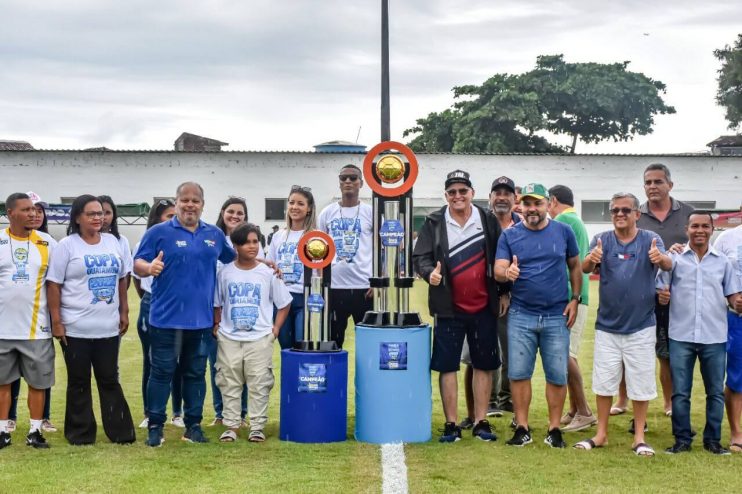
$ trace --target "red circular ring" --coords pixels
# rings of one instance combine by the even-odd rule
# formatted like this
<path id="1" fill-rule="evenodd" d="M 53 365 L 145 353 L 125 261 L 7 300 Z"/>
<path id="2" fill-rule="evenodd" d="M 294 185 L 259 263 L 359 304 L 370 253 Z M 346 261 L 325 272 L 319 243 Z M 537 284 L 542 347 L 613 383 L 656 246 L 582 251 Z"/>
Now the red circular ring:
<path id="1" fill-rule="evenodd" d="M 331 264 L 335 256 L 336 248 L 333 239 L 325 232 L 318 230 L 313 230 L 305 233 L 300 239 L 297 245 L 297 251 L 300 259 L 303 265 L 311 269 L 323 269 Z M 328 254 L 325 259 L 318 261 L 310 259 L 306 256 L 305 251 L 306 244 L 310 241 L 316 239 L 322 239 L 328 246 Z"/>
<path id="2" fill-rule="evenodd" d="M 416 181 L 418 174 L 418 161 L 413 151 L 407 146 L 401 143 L 393 141 L 386 141 L 378 144 L 368 151 L 364 159 L 363 168 L 364 178 L 374 192 L 385 197 L 395 197 L 402 196 L 410 190 Z M 396 187 L 383 187 L 381 183 L 375 180 L 372 170 L 373 162 L 376 157 L 383 152 L 391 150 L 396 150 L 401 152 L 407 159 L 409 163 L 409 174 L 404 183 Z"/>

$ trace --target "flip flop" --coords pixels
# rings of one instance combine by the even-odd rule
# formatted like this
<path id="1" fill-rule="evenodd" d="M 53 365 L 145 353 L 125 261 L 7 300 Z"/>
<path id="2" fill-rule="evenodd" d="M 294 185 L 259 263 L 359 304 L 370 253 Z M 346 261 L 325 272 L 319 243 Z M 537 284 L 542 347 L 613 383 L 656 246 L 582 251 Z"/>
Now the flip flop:
<path id="1" fill-rule="evenodd" d="M 627 409 L 627 407 L 622 407 L 612 406 L 610 410 L 610 414 L 611 416 L 620 415 L 626 413 Z"/>
<path id="2" fill-rule="evenodd" d="M 640 443 L 635 446 L 632 449 L 637 456 L 647 457 L 651 457 L 655 456 L 655 452 L 653 448 L 645 443 Z"/>
<path id="3" fill-rule="evenodd" d="M 573 447 L 575 449 L 588 451 L 597 448 L 601 448 L 604 446 L 603 444 L 599 445 L 595 444 L 595 442 L 591 439 L 588 439 L 577 442 Z"/>
<path id="4" fill-rule="evenodd" d="M 237 438 L 237 434 L 233 431 L 230 428 L 222 433 L 219 439 L 220 442 L 235 442 Z"/>
<path id="5" fill-rule="evenodd" d="M 729 449 L 731 452 L 738 453 L 742 453 L 742 443 L 730 443 Z"/>

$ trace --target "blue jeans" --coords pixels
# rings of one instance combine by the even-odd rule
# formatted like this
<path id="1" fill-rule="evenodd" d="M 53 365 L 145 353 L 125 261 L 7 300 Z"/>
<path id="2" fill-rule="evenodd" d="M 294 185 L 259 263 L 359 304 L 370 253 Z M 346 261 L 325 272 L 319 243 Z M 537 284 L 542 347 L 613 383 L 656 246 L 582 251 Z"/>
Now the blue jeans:
<path id="1" fill-rule="evenodd" d="M 151 370 L 150 346 L 148 326 L 151 294 L 146 291 L 140 302 L 140 311 L 137 323 L 137 331 L 141 342 L 143 359 L 143 370 L 141 387 L 142 391 L 144 413 L 147 417 L 147 387 Z M 181 373 L 178 365 L 173 376 L 172 387 L 172 409 L 174 417 L 182 415 L 182 394 L 181 390 L 182 382 Z"/>
<path id="2" fill-rule="evenodd" d="M 724 410 L 724 378 L 726 363 L 726 343 L 710 344 L 700 344 L 678 341 L 670 339 L 669 344 L 670 365 L 673 385 L 672 404 L 672 430 L 677 442 L 687 444 L 692 443 L 690 413 L 690 401 L 696 357 L 699 361 L 706 394 L 706 424 L 704 429 L 703 438 L 704 443 L 711 442 L 719 442 L 721 438 L 721 427 Z"/>
<path id="3" fill-rule="evenodd" d="M 212 337 L 212 329 L 186 330 L 166 329 L 149 326 L 151 367 L 147 390 L 149 427 L 162 426 L 166 419 L 166 407 L 176 369 L 180 367 L 182 378 L 182 392 L 184 408 L 184 421 L 187 428 L 201 423 L 203 416 L 203 406 L 206 388 L 205 374 L 208 351 L 208 342 Z"/>
<path id="4" fill-rule="evenodd" d="M 569 356 L 570 336 L 569 330 L 566 325 L 566 317 L 562 315 L 532 315 L 510 308 L 508 319 L 508 376 L 510 380 L 531 380 L 535 367 L 536 353 L 540 350 L 541 358 L 547 383 L 559 386 L 567 385 L 567 365 Z"/>
<path id="5" fill-rule="evenodd" d="M 215 417 L 218 419 L 223 419 L 223 400 L 221 392 L 215 381 L 216 371 L 215 364 L 216 364 L 218 348 L 217 339 L 212 335 L 208 341 L 208 359 L 210 371 L 210 378 L 212 394 L 212 402 L 215 413 Z M 241 417 L 244 419 L 247 415 L 247 400 L 248 396 L 247 385 L 243 386 L 241 405 Z"/>
<path id="6" fill-rule="evenodd" d="M 278 340 L 282 350 L 292 348 L 294 342 L 301 341 L 303 336 L 304 314 L 304 293 L 292 293 L 292 300 L 289 313 L 279 332 Z"/>

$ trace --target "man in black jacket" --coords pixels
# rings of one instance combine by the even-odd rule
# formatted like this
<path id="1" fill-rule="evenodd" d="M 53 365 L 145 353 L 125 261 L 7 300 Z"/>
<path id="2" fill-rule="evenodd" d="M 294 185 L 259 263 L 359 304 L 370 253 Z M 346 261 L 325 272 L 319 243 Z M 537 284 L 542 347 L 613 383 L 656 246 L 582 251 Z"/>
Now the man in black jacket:
<path id="1" fill-rule="evenodd" d="M 435 317 L 433 350 L 431 369 L 438 371 L 441 394 L 446 422 L 440 442 L 455 442 L 461 438 L 461 430 L 457 425 L 457 374 L 464 338 L 468 339 L 474 374 L 474 421 L 473 436 L 486 441 L 497 439 L 485 417 L 491 390 L 493 373 L 500 365 L 497 335 L 497 315 L 499 311 L 499 300 L 493 269 L 496 247 L 501 230 L 497 219 L 472 203 L 474 192 L 469 174 L 465 171 L 457 170 L 448 174 L 445 183 L 445 194 L 448 205 L 428 216 L 419 234 L 413 256 L 416 272 L 430 284 L 428 300 L 430 313 Z"/>

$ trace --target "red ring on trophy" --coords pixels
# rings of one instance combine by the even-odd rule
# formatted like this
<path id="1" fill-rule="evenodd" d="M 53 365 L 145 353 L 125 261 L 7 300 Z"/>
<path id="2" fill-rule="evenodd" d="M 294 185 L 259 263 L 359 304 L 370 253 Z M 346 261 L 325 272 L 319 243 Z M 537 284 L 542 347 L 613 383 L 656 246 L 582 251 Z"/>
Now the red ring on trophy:
<path id="1" fill-rule="evenodd" d="M 410 190 L 416 181 L 418 174 L 418 162 L 414 153 L 409 147 L 401 143 L 393 141 L 385 141 L 374 146 L 366 155 L 364 159 L 363 168 L 364 178 L 374 192 L 384 197 L 395 197 L 402 196 Z M 374 160 L 381 152 L 395 150 L 401 152 L 407 159 L 409 163 L 409 175 L 405 181 L 400 185 L 396 187 L 383 187 L 382 184 L 375 179 L 372 168 Z"/>
<path id="2" fill-rule="evenodd" d="M 297 245 L 297 252 L 303 265 L 311 269 L 323 269 L 330 265 L 335 256 L 336 250 L 333 239 L 326 233 L 318 230 L 313 230 L 304 234 L 300 239 Z M 325 255 L 322 259 L 313 259 L 307 256 L 306 249 L 308 244 L 313 241 L 319 241 L 325 244 L 327 248 Z"/>

